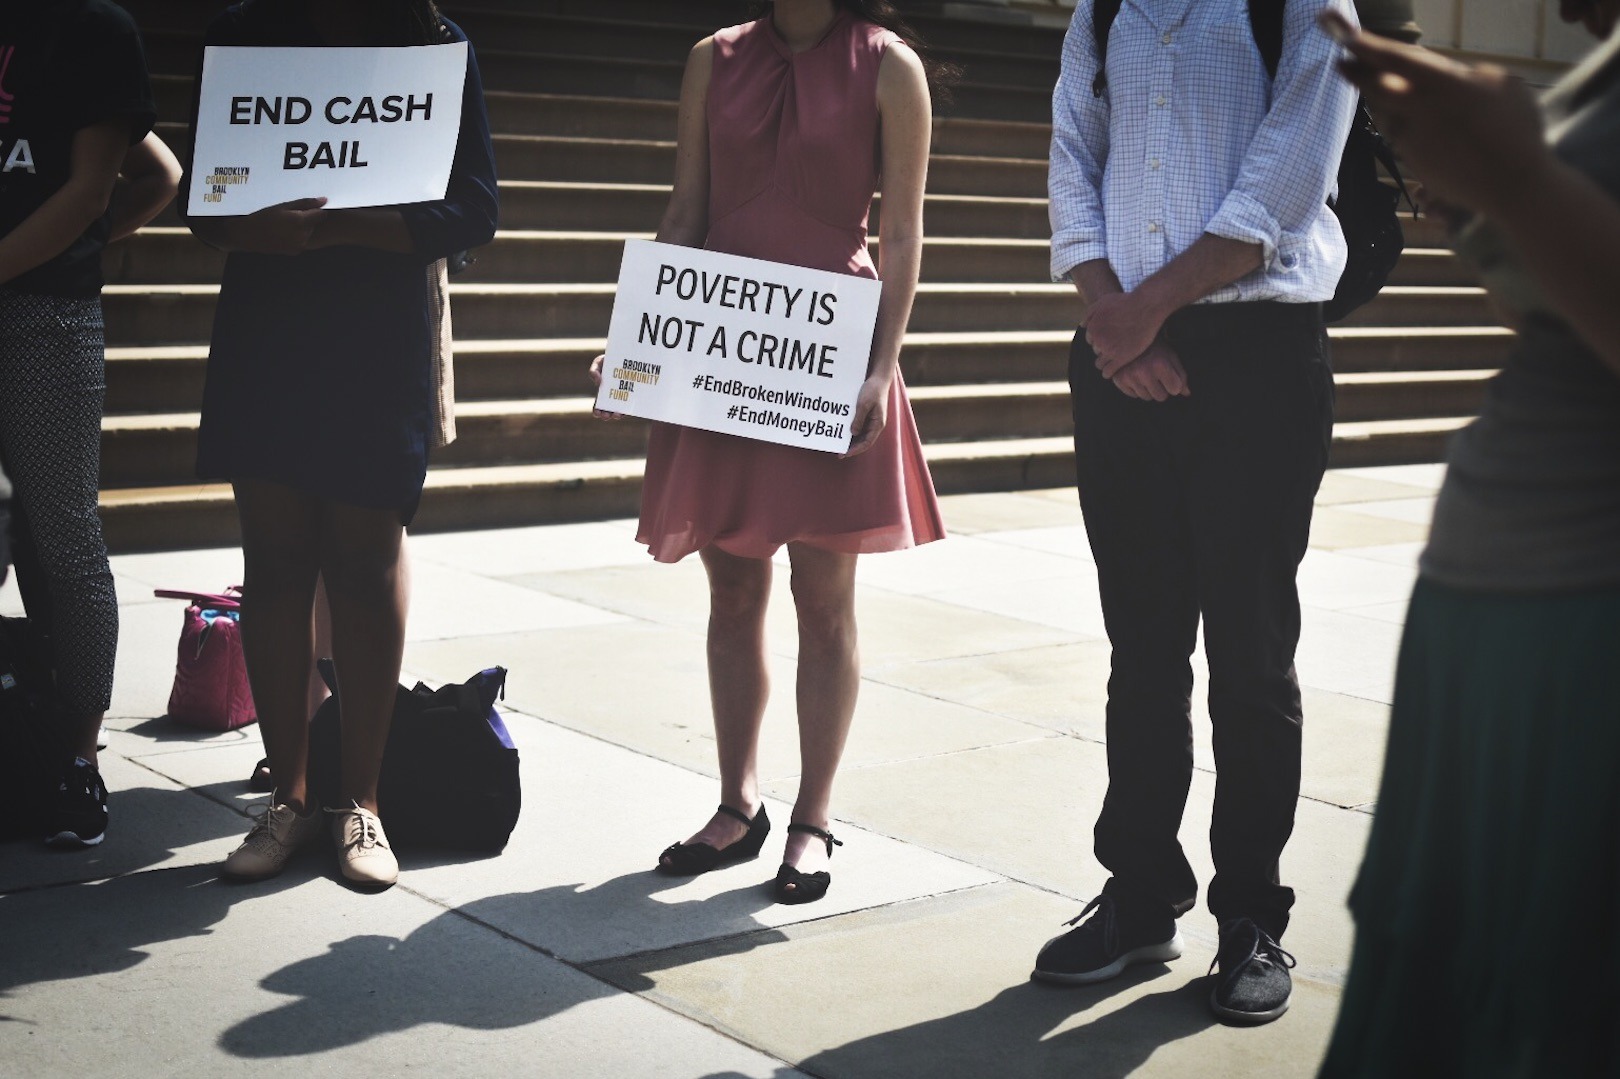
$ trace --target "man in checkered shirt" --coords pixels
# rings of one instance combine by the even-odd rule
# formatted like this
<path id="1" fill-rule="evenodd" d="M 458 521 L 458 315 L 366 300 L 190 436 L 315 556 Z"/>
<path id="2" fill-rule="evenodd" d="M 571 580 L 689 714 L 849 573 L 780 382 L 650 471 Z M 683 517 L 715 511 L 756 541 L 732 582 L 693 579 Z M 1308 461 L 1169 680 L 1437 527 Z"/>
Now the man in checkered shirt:
<path id="1" fill-rule="evenodd" d="M 1074 283 L 1085 309 L 1069 358 L 1079 495 L 1098 572 L 1103 612 L 1113 650 L 1107 714 L 1108 791 L 1095 828 L 1095 854 L 1111 876 L 1071 930 L 1042 948 L 1034 976 L 1062 984 L 1087 984 L 1113 977 L 1133 963 L 1165 961 L 1182 954 L 1176 919 L 1195 904 L 1198 882 L 1177 838 L 1193 772 L 1190 659 L 1202 618 L 1217 778 L 1210 840 L 1215 871 L 1206 899 L 1221 928 L 1210 1004 L 1223 1020 L 1265 1023 L 1287 1010 L 1293 960 L 1279 945 L 1295 896 L 1279 879 L 1279 857 L 1291 832 L 1300 782 L 1302 709 L 1293 660 L 1301 622 L 1295 576 L 1307 546 L 1312 501 L 1324 471 L 1332 434 L 1333 386 L 1320 305 L 1334 294 L 1347 255 L 1342 231 L 1327 204 L 1354 109 L 1354 92 L 1335 70 L 1339 50 L 1315 24 L 1326 7 L 1355 19 L 1349 0 L 1285 0 L 1277 73 L 1266 71 L 1245 0 L 1125 0 L 1113 22 L 1100 79 L 1092 0 L 1080 0 L 1066 39 L 1057 87 L 1049 179 L 1053 278 Z"/>

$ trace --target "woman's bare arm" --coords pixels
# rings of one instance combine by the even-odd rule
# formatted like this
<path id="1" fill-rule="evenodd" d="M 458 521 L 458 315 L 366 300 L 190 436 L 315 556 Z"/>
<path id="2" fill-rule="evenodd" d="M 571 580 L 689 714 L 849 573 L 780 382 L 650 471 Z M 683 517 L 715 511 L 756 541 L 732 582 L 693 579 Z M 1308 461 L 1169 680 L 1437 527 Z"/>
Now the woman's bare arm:
<path id="1" fill-rule="evenodd" d="M 123 122 L 107 122 L 82 129 L 76 133 L 71 146 L 70 173 L 67 182 L 14 229 L 0 238 L 0 286 L 62 254 L 106 211 L 128 143 L 129 129 Z"/>
<path id="2" fill-rule="evenodd" d="M 882 287 L 867 377 L 861 389 L 852 422 L 851 456 L 868 450 L 886 426 L 889 391 L 898 370 L 901 348 L 915 297 L 923 249 L 923 211 L 932 127 L 931 104 L 925 70 L 915 51 L 898 42 L 888 49 L 880 66 L 877 91 L 881 125 L 882 173 L 879 252 Z"/>
<path id="3" fill-rule="evenodd" d="M 154 218 L 175 198 L 182 175 L 180 163 L 161 138 L 154 133 L 148 133 L 142 141 L 129 148 L 124 157 L 110 203 L 109 242 L 125 239 Z"/>

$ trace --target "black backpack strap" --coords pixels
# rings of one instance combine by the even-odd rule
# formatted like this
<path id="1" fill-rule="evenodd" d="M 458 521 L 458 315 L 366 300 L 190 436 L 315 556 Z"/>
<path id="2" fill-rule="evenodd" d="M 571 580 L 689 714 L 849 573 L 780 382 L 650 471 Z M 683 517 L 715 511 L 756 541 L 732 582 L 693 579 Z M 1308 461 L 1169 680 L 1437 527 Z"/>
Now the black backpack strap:
<path id="1" fill-rule="evenodd" d="M 1106 85 L 1106 58 L 1109 33 L 1122 4 L 1122 0 L 1095 0 L 1092 12 L 1092 25 L 1098 60 L 1097 69 L 1092 86 L 1094 96 L 1101 97 Z"/>
<path id="2" fill-rule="evenodd" d="M 1260 53 L 1268 75 L 1275 79 L 1282 51 L 1283 23 L 1285 0 L 1249 0 L 1249 16 L 1253 37 Z"/>

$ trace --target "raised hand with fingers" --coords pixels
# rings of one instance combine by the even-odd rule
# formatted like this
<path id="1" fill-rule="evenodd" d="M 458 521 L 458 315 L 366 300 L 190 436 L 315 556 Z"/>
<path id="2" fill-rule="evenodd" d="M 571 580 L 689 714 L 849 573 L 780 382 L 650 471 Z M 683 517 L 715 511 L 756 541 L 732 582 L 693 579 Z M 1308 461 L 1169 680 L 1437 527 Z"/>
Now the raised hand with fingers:
<path id="1" fill-rule="evenodd" d="M 1492 65 L 1469 66 L 1430 51 L 1355 30 L 1331 10 L 1319 21 L 1351 54 L 1342 65 L 1346 77 L 1360 89 L 1383 131 L 1437 200 L 1494 217 L 1507 204 L 1539 189 L 1538 177 L 1553 161 L 1543 139 L 1541 112 L 1533 95 L 1520 79 Z"/>

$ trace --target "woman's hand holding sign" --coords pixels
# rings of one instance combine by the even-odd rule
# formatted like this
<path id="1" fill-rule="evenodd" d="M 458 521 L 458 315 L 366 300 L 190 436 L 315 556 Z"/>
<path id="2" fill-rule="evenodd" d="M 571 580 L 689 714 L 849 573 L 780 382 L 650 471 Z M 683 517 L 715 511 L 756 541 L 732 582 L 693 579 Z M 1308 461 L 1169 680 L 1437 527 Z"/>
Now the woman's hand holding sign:
<path id="1" fill-rule="evenodd" d="M 261 254 L 296 255 L 308 250 L 327 200 L 323 197 L 298 199 L 271 206 L 241 217 L 195 218 L 191 221 L 192 231 L 207 242 L 222 249 Z"/>
<path id="2" fill-rule="evenodd" d="M 593 386 L 599 389 L 602 383 L 605 363 L 605 355 L 597 355 L 591 362 L 588 370 Z M 592 412 L 593 416 L 599 419 L 610 420 L 622 420 L 625 416 L 621 413 L 607 411 L 593 407 Z"/>
<path id="3" fill-rule="evenodd" d="M 852 439 L 849 449 L 842 456 L 846 458 L 858 456 L 871 448 L 886 427 L 888 404 L 893 375 L 892 371 L 887 374 L 873 374 L 866 379 L 858 394 L 852 420 Z"/>

